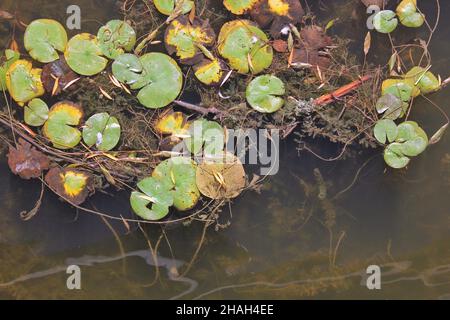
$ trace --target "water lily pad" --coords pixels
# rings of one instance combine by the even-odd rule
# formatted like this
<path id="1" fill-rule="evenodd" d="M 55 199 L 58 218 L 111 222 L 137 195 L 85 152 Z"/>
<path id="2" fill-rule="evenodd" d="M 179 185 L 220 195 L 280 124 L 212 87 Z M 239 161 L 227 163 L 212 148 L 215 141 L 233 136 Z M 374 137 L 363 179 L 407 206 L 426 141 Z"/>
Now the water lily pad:
<path id="1" fill-rule="evenodd" d="M 411 121 L 407 121 L 402 123 L 398 126 L 398 135 L 396 141 L 402 144 L 402 153 L 406 156 L 412 157 L 417 156 L 423 152 L 427 148 L 428 144 L 428 137 L 424 130 L 415 122 Z"/>
<path id="2" fill-rule="evenodd" d="M 133 28 L 127 23 L 123 21 L 119 20 L 111 20 L 105 25 L 100 28 L 97 35 L 99 46 L 103 54 L 110 59 L 114 59 L 125 52 L 131 51 L 134 47 L 136 43 L 136 34 Z"/>
<path id="3" fill-rule="evenodd" d="M 241 73 L 251 73 L 256 74 L 261 72 L 271 65 L 273 57 L 273 50 L 269 43 L 267 35 L 252 22 L 248 20 L 234 20 L 223 25 L 218 38 L 218 50 L 221 56 L 225 58 L 231 67 Z"/>
<path id="4" fill-rule="evenodd" d="M 196 184 L 196 163 L 189 158 L 185 157 L 173 157 L 162 162 L 156 167 L 152 174 L 152 177 L 164 182 L 170 186 L 170 192 L 173 196 L 173 204 L 176 209 L 180 211 L 185 211 L 194 207 L 199 200 L 200 194 Z"/>
<path id="5" fill-rule="evenodd" d="M 181 112 L 171 112 L 164 115 L 158 119 L 155 125 L 156 131 L 161 134 L 181 134 L 187 132 L 186 125 L 186 116 Z"/>
<path id="6" fill-rule="evenodd" d="M 228 10 L 234 14 L 238 15 L 242 15 L 248 12 L 259 0 L 224 0 L 223 3 L 227 10 Z"/>
<path id="7" fill-rule="evenodd" d="M 203 46 L 208 47 L 213 45 L 215 40 L 215 34 L 208 21 L 204 21 L 196 18 L 192 22 L 185 16 L 181 16 L 170 23 L 166 30 L 164 38 L 165 45 L 168 52 L 172 56 L 175 52 L 181 63 L 192 65 L 201 61 L 203 57 L 202 51 L 200 50 L 199 46 Z"/>
<path id="8" fill-rule="evenodd" d="M 197 167 L 196 176 L 196 180 L 197 186 L 202 195 L 214 199 L 229 199 L 237 197 L 245 187 L 245 171 L 242 164 L 237 157 L 227 152 L 224 156 L 213 160 L 205 160 Z"/>
<path id="9" fill-rule="evenodd" d="M 131 85 L 137 82 L 141 76 L 143 69 L 142 65 L 139 59 L 139 57 L 133 54 L 122 54 L 113 62 L 112 66 L 112 70 L 113 74 L 119 81 L 129 85 Z"/>
<path id="10" fill-rule="evenodd" d="M 31 126 L 41 126 L 47 121 L 48 117 L 49 109 L 46 103 L 42 100 L 38 98 L 34 98 L 36 99 L 31 100 L 25 108 L 24 113 L 24 117 L 25 123 Z"/>
<path id="11" fill-rule="evenodd" d="M 385 148 L 384 155 L 384 159 L 386 163 L 387 164 L 391 167 L 395 169 L 400 169 L 405 167 L 409 164 L 410 160 L 410 158 L 409 158 L 402 153 L 402 144 L 400 143 L 393 143 L 389 145 Z"/>
<path id="12" fill-rule="evenodd" d="M 391 94 L 395 96 L 400 99 L 404 102 L 409 102 L 414 92 L 414 85 L 409 81 L 408 81 L 401 79 L 388 79 L 383 82 L 382 89 L 382 95 Z"/>
<path id="13" fill-rule="evenodd" d="M 225 137 L 224 131 L 220 124 L 214 121 L 210 121 L 205 119 L 195 120 L 190 126 L 189 129 L 189 138 L 185 138 L 186 147 L 191 153 L 195 155 L 200 154 L 202 150 L 205 156 L 206 157 L 214 156 L 218 154 L 222 154 L 224 149 Z"/>
<path id="14" fill-rule="evenodd" d="M 251 107 L 259 112 L 266 113 L 272 113 L 280 109 L 284 105 L 284 100 L 281 96 L 285 95 L 285 87 L 283 83 L 280 79 L 275 76 L 271 75 L 263 75 L 257 77 L 251 81 L 246 90 L 246 97 Z"/>
<path id="15" fill-rule="evenodd" d="M 81 33 L 71 38 L 67 44 L 67 48 L 64 54 L 66 60 L 71 69 L 81 75 L 90 76 L 97 74 L 104 70 L 108 62 L 106 58 L 102 57 L 103 53 L 99 45 L 97 37 L 88 33 Z"/>
<path id="16" fill-rule="evenodd" d="M 131 85 L 131 89 L 141 89 L 138 94 L 137 97 L 141 104 L 148 108 L 154 109 L 166 106 L 177 98 L 182 89 L 183 77 L 181 70 L 175 61 L 167 55 L 162 53 L 152 52 L 154 53 L 148 53 L 139 58 L 143 69 L 141 75 L 137 81 Z"/>
<path id="17" fill-rule="evenodd" d="M 150 220 L 159 220 L 165 217 L 169 212 L 169 207 L 173 205 L 173 196 L 170 192 L 170 186 L 151 176 L 140 181 L 137 186 L 141 192 L 136 191 L 132 192 L 130 199 L 131 206 L 134 212 L 143 219 Z"/>
<path id="18" fill-rule="evenodd" d="M 51 62 L 59 58 L 59 52 L 64 52 L 66 48 L 68 37 L 67 39 L 67 34 L 63 26 L 57 21 L 49 19 L 39 19 L 31 22 L 27 27 L 24 36 L 24 46 L 32 58 L 40 62 L 45 63 Z"/>
<path id="19" fill-rule="evenodd" d="M 90 147 L 95 145 L 98 150 L 104 151 L 108 151 L 112 149 L 116 146 L 119 141 L 121 133 L 121 128 L 117 118 L 114 117 L 105 112 L 92 115 L 86 122 L 83 128 L 83 141 Z"/>
<path id="20" fill-rule="evenodd" d="M 45 123 L 43 129 L 44 135 L 53 143 L 54 147 L 61 149 L 68 149 L 77 145 L 81 139 L 81 132 L 74 126 L 78 126 L 83 116 L 83 112 L 80 106 L 68 101 L 62 101 L 53 105 L 48 114 L 48 119 Z"/>
<path id="21" fill-rule="evenodd" d="M 65 87 L 75 80 L 77 79 L 78 75 L 73 71 L 70 68 L 67 64 L 63 55 L 61 55 L 59 59 L 45 65 L 42 70 L 41 79 L 44 86 L 45 90 L 53 95 L 57 95 L 61 93 Z M 55 84 L 56 80 L 59 83 Z"/>
<path id="22" fill-rule="evenodd" d="M 41 176 L 42 172 L 48 169 L 50 164 L 50 160 L 46 155 L 39 151 L 28 142 L 21 138 L 19 138 L 18 143 L 16 148 L 11 145 L 7 156 L 8 158 L 8 164 L 11 170 L 14 174 L 19 175 L 22 179 L 26 179 L 37 178 Z"/>
<path id="23" fill-rule="evenodd" d="M 18 104 L 23 106 L 26 102 L 43 95 L 45 92 L 41 79 L 41 74 L 42 70 L 38 68 L 33 68 L 31 62 L 24 60 L 18 60 L 11 65 L 6 73 L 6 86 L 11 96 Z"/>
<path id="24" fill-rule="evenodd" d="M 62 169 L 58 167 L 54 167 L 48 171 L 45 177 L 46 182 L 55 192 L 75 205 L 80 205 L 85 201 L 89 194 L 92 178 L 90 174 L 84 171 L 68 168 Z"/>
<path id="25" fill-rule="evenodd" d="M 194 1 L 190 0 L 153 0 L 153 2 L 155 6 L 159 12 L 165 15 L 170 15 L 173 13 L 174 9 L 179 7 L 181 12 L 180 13 L 184 14 L 188 13 L 192 10 L 194 3 Z"/>
<path id="26" fill-rule="evenodd" d="M 378 32 L 388 34 L 386 33 L 390 33 L 395 30 L 398 24 L 398 20 L 396 17 L 396 13 L 390 10 L 383 10 L 376 13 L 373 17 L 373 23 L 374 27 Z"/>
<path id="27" fill-rule="evenodd" d="M 2 90 L 6 90 L 6 73 L 10 66 L 15 62 L 20 59 L 20 53 L 16 51 L 8 49 L 7 48 L 4 55 L 0 61 L 0 89 Z"/>
<path id="28" fill-rule="evenodd" d="M 407 27 L 414 27 L 416 28 L 422 26 L 425 21 L 424 15 L 418 11 L 417 6 L 417 0 L 403 0 L 397 7 L 396 12 L 399 18 L 401 24 Z"/>
<path id="29" fill-rule="evenodd" d="M 389 142 L 394 142 L 397 137 L 398 133 L 398 129 L 397 126 L 393 120 L 387 119 L 378 120 L 374 128 L 374 136 L 380 143 L 385 144 L 387 140 Z"/>
<path id="30" fill-rule="evenodd" d="M 221 84 L 225 76 L 226 65 L 224 64 L 222 60 L 215 58 L 214 60 L 204 59 L 201 63 L 194 65 L 194 73 L 197 79 L 201 82 L 206 85 L 212 86 L 216 86 Z"/>
<path id="31" fill-rule="evenodd" d="M 433 73 L 421 67 L 415 66 L 405 75 L 405 79 L 409 79 L 412 82 L 417 85 L 418 88 L 422 94 L 427 94 L 435 91 L 439 89 L 441 85 L 439 81 Z"/>
<path id="32" fill-rule="evenodd" d="M 396 96 L 390 93 L 387 93 L 378 99 L 376 106 L 377 112 L 380 114 L 384 114 L 383 118 L 388 119 L 395 120 L 403 116 L 406 112 L 409 105 Z"/>

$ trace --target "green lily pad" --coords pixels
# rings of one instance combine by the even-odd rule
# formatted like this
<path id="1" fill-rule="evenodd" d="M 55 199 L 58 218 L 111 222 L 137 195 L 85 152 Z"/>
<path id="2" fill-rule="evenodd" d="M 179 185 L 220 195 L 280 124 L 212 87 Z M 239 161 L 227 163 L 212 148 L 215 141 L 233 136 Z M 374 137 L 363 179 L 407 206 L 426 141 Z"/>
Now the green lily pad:
<path id="1" fill-rule="evenodd" d="M 174 9 L 180 6 L 181 11 L 180 13 L 184 14 L 188 13 L 192 10 L 194 3 L 194 1 L 190 0 L 153 0 L 153 2 L 157 10 L 161 13 L 165 15 L 170 15 L 173 13 Z"/>
<path id="2" fill-rule="evenodd" d="M 273 56 L 273 50 L 269 43 L 267 35 L 252 22 L 248 20 L 234 20 L 223 25 L 218 38 L 218 51 L 222 57 L 226 59 L 231 67 L 241 73 L 250 73 L 257 74 L 261 72 L 272 64 Z"/>
<path id="3" fill-rule="evenodd" d="M 194 207 L 200 198 L 200 194 L 196 184 L 196 163 L 189 158 L 185 157 L 173 157 L 162 162 L 156 167 L 152 174 L 153 177 L 165 183 L 170 186 L 170 192 L 173 196 L 173 204 L 176 209 L 180 211 L 185 211 Z"/>
<path id="4" fill-rule="evenodd" d="M 272 113 L 280 109 L 284 104 L 284 100 L 281 96 L 285 95 L 285 87 L 283 83 L 280 79 L 275 76 L 271 75 L 263 75 L 257 77 L 251 81 L 246 90 L 246 96 L 247 100 L 252 108 L 259 112 L 266 113 Z"/>
<path id="5" fill-rule="evenodd" d="M 378 99 L 376 106 L 377 112 L 380 114 L 384 114 L 383 118 L 388 119 L 395 120 L 403 116 L 407 110 L 409 105 L 396 96 L 390 93 L 387 93 Z M 406 109 L 405 107 L 406 104 Z"/>
<path id="6" fill-rule="evenodd" d="M 110 59 L 114 59 L 125 52 L 131 51 L 134 47 L 136 43 L 136 34 L 133 28 L 127 23 L 123 21 L 119 20 L 110 20 L 106 25 L 101 27 L 98 32 L 97 36 L 100 48 L 103 54 Z"/>
<path id="7" fill-rule="evenodd" d="M 398 129 L 397 126 L 393 120 L 387 119 L 378 120 L 374 128 L 374 136 L 380 143 L 385 144 L 387 140 L 389 142 L 394 142 L 397 137 L 398 133 Z"/>
<path id="8" fill-rule="evenodd" d="M 67 34 L 63 26 L 57 21 L 50 19 L 39 19 L 31 22 L 26 28 L 24 36 L 24 44 L 25 48 L 29 53 L 32 58 L 40 62 L 45 63 L 51 62 L 59 59 L 59 52 L 64 52 L 66 48 L 68 37 L 67 39 Z"/>
<path id="9" fill-rule="evenodd" d="M 154 52 L 152 53 L 148 53 L 140 57 L 140 60 L 143 70 L 136 82 L 131 85 L 131 89 L 140 89 L 137 97 L 141 104 L 148 108 L 154 109 L 161 108 L 166 106 L 176 99 L 181 91 L 183 82 L 183 75 L 175 60 L 166 54 Z"/>
<path id="10" fill-rule="evenodd" d="M 69 149 L 76 146 L 81 141 L 81 133 L 75 126 L 79 125 L 83 116 L 83 112 L 80 106 L 68 101 L 62 101 L 53 105 L 48 114 L 48 119 L 45 123 L 43 129 L 44 134 L 52 143 L 55 148 L 62 149 Z"/>
<path id="11" fill-rule="evenodd" d="M 390 33 L 395 30 L 398 24 L 398 20 L 396 17 L 396 13 L 390 10 L 382 10 L 373 16 L 373 23 L 374 27 L 378 32 L 388 34 L 386 33 Z"/>
<path id="12" fill-rule="evenodd" d="M 6 73 L 5 80 L 6 78 L 6 86 L 11 96 L 19 105 L 23 106 L 27 102 L 35 98 L 42 96 L 45 92 L 41 79 L 42 69 L 32 67 L 32 63 L 25 60 L 17 60 L 16 62 L 12 63 Z"/>
<path id="13" fill-rule="evenodd" d="M 121 55 L 113 62 L 112 66 L 112 70 L 113 74 L 117 80 L 128 85 L 131 85 L 137 82 L 141 76 L 143 68 L 138 56 L 131 54 L 126 53 Z"/>
<path id="14" fill-rule="evenodd" d="M 90 147 L 95 145 L 98 150 L 104 151 L 108 151 L 112 149 L 116 146 L 119 141 L 121 133 L 121 128 L 119 123 L 116 118 L 111 116 L 108 113 L 104 112 L 95 114 L 88 119 L 84 125 L 82 134 L 84 142 Z"/>
<path id="15" fill-rule="evenodd" d="M 46 103 L 42 100 L 38 98 L 34 98 L 36 99 L 31 100 L 25 108 L 24 113 L 24 117 L 25 123 L 31 126 L 41 126 L 48 120 L 49 109 Z"/>
<path id="16" fill-rule="evenodd" d="M 259 2 L 259 0 L 224 0 L 223 3 L 227 10 L 228 10 L 234 14 L 239 15 L 241 15 L 247 13 L 255 4 Z"/>
<path id="17" fill-rule="evenodd" d="M 90 76 L 97 74 L 104 70 L 108 62 L 106 58 L 102 57 L 103 53 L 99 45 L 97 37 L 88 33 L 81 33 L 71 38 L 68 43 L 67 48 L 64 54 L 67 63 L 71 69 L 81 75 Z"/>
<path id="18" fill-rule="evenodd" d="M 395 169 L 400 169 L 405 167 L 409 164 L 410 160 L 410 158 L 409 158 L 402 153 L 402 144 L 400 143 L 393 143 L 389 145 L 385 148 L 384 155 L 384 159 L 386 163 L 386 164 Z"/>
<path id="19" fill-rule="evenodd" d="M 402 144 L 402 153 L 407 156 L 414 157 L 412 156 L 417 156 L 423 152 L 427 148 L 428 144 L 428 137 L 424 130 L 415 122 L 411 121 L 407 121 L 402 123 L 398 127 L 398 135 L 396 141 Z"/>
<path id="20" fill-rule="evenodd" d="M 205 157 L 214 156 L 223 153 L 225 140 L 225 136 L 224 131 L 221 125 L 214 121 L 210 121 L 205 119 L 195 120 L 190 126 L 189 129 L 189 133 L 190 137 L 184 140 L 187 148 L 192 154 L 196 155 L 203 151 Z"/>
<path id="21" fill-rule="evenodd" d="M 417 10 L 417 0 L 403 0 L 397 7 L 396 12 L 399 18 L 401 24 L 407 27 L 414 27 L 416 28 L 422 26 L 425 21 L 424 15 Z"/>
<path id="22" fill-rule="evenodd" d="M 195 64 L 201 61 L 203 57 L 202 51 L 199 48 L 199 46 L 204 46 L 208 47 L 213 45 L 215 40 L 215 34 L 208 21 L 205 21 L 195 18 L 191 24 L 190 20 L 185 16 L 181 16 L 170 23 L 166 30 L 164 38 L 165 45 L 168 52 L 171 56 L 175 52 L 181 63 L 190 65 Z"/>
<path id="23" fill-rule="evenodd" d="M 386 84 L 385 86 L 382 86 L 382 94 L 383 96 L 389 94 L 391 94 L 400 99 L 401 101 L 405 102 L 409 102 L 411 99 L 413 95 L 414 90 L 414 86 L 408 82 L 404 80 L 395 80 L 389 83 L 390 85 Z"/>
<path id="24" fill-rule="evenodd" d="M 193 67 L 195 76 L 201 82 L 206 85 L 212 86 L 216 86 L 221 84 L 225 76 L 225 72 L 226 68 L 225 64 L 219 59 L 215 58 L 214 60 L 205 59 L 201 62 Z"/>
<path id="25" fill-rule="evenodd" d="M 422 94 L 427 94 L 438 90 L 441 85 L 439 81 L 433 73 L 421 67 L 414 67 L 405 75 L 405 79 L 409 79 L 416 84 Z"/>
<path id="26" fill-rule="evenodd" d="M 143 192 L 138 192 L 136 191 L 132 192 L 130 199 L 131 206 L 134 212 L 143 219 L 150 220 L 159 220 L 165 217 L 169 212 L 169 207 L 173 205 L 173 196 L 170 192 L 170 187 L 157 179 L 149 177 L 140 181 L 137 186 Z M 150 203 L 151 207 L 149 208 Z"/>
<path id="27" fill-rule="evenodd" d="M 20 53 L 13 50 L 7 49 L 6 48 L 4 56 L 1 60 L 0 67 L 0 89 L 2 90 L 6 90 L 6 73 L 10 66 L 15 62 L 20 59 Z"/>

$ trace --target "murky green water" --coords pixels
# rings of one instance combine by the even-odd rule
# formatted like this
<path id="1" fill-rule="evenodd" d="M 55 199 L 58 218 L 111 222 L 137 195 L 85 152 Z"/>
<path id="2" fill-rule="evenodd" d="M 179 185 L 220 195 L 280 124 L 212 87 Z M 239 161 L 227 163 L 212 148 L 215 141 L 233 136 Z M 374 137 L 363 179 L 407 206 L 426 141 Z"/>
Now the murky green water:
<path id="1" fill-rule="evenodd" d="M 391 298 L 448 299 L 450 295 L 450 140 L 449 135 L 414 161 L 407 172 L 386 172 L 380 150 L 373 152 L 363 152 L 353 160 L 325 163 L 305 153 L 298 154 L 293 141 L 285 141 L 281 146 L 281 167 L 278 175 L 269 179 L 259 194 L 247 192 L 235 202 L 230 213 L 227 208 L 222 214 L 224 222 L 232 213 L 231 226 L 225 230 L 217 232 L 211 229 L 207 232 L 205 243 L 191 272 L 184 278 L 173 281 L 174 272 L 183 268 L 192 256 L 202 231 L 201 225 L 172 227 L 166 231 L 170 247 L 163 240 L 159 253 L 159 279 L 154 284 L 155 268 L 144 239 L 136 226 L 132 226 L 133 232 L 128 234 L 121 223 L 113 224 L 119 235 L 127 256 L 122 257 L 117 242 L 105 224 L 97 217 L 77 212 L 47 193 L 38 215 L 29 222 L 21 222 L 19 211 L 30 209 L 39 195 L 40 183 L 21 180 L 10 173 L 4 159 L 0 165 L 0 298 L 123 298 L 127 299 L 184 298 Z M 25 21 L 40 17 L 63 19 L 67 5 L 75 3 L 80 5 L 83 17 L 83 30 L 92 32 L 114 15 L 114 1 L 85 0 L 52 2 L 48 1 L 15 1 L 1 0 L 1 8 L 19 12 Z M 334 27 L 334 32 L 354 40 L 351 46 L 360 52 L 367 29 L 363 28 L 366 17 L 363 10 L 353 10 L 356 1 L 326 1 L 328 11 L 316 11 L 323 21 L 340 16 L 341 22 Z M 447 77 L 450 63 L 449 26 L 446 20 L 450 13 L 450 3 L 441 0 L 443 18 L 430 48 L 433 59 L 433 71 Z M 92 201 L 99 210 L 130 216 L 127 194 L 109 195 L 97 194 Z M 428 133 L 434 132 L 441 124 L 441 117 L 424 99 L 417 99 L 412 115 L 412 119 L 419 119 Z M 313 171 L 317 167 L 329 184 L 327 201 L 318 201 L 315 196 L 308 197 L 299 179 L 312 186 L 316 185 Z M 366 287 L 363 275 L 370 264 L 382 266 L 382 290 L 369 291 Z M 78 264 L 82 271 L 82 290 L 66 290 L 66 264 Z M 384 62 L 389 55 L 386 37 L 375 36 L 371 58 Z M 333 196 L 352 182 L 358 168 L 369 159 L 354 187 L 336 201 Z M 405 42 L 418 37 L 425 37 L 425 29 L 395 33 L 399 41 Z M 449 111 L 450 90 L 430 95 L 431 99 Z M 339 152 L 333 145 L 314 141 L 314 149 L 329 155 Z M 435 11 L 434 1 L 421 1 L 425 12 L 432 18 Z M 149 228 L 149 233 L 154 245 L 161 230 Z"/>

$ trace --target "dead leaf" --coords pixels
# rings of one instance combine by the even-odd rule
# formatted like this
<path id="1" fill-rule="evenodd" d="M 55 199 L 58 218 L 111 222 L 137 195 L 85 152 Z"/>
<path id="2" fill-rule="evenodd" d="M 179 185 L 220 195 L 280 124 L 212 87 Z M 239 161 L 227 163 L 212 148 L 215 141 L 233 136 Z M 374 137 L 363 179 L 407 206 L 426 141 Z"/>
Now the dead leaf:
<path id="1" fill-rule="evenodd" d="M 75 72 L 73 72 L 67 64 L 62 54 L 59 59 L 45 65 L 42 70 L 41 79 L 44 86 L 45 90 L 53 95 L 57 95 L 61 93 L 61 91 L 69 87 L 69 84 L 78 78 Z M 58 79 L 58 81 L 55 80 Z"/>
<path id="2" fill-rule="evenodd" d="M 46 155 L 39 151 L 28 142 L 21 138 L 19 138 L 18 142 L 17 149 L 11 146 L 9 147 L 8 160 L 8 164 L 11 170 L 14 174 L 18 175 L 23 179 L 27 179 L 36 178 L 40 177 L 43 171 L 48 169 L 50 164 L 50 160 Z"/>
<path id="3" fill-rule="evenodd" d="M 368 31 L 365 38 L 364 43 L 364 53 L 366 57 L 370 49 L 371 45 L 371 35 L 370 31 Z"/>

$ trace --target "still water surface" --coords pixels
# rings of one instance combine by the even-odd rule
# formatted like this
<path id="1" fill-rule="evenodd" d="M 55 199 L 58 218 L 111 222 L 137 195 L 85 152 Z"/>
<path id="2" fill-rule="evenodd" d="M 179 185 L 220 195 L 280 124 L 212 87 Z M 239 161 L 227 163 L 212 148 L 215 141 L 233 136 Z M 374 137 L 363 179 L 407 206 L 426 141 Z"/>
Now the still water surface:
<path id="1" fill-rule="evenodd" d="M 122 224 L 112 224 L 119 234 L 126 254 L 122 257 L 117 242 L 104 222 L 97 217 L 76 211 L 47 193 L 40 213 L 29 222 L 20 221 L 19 212 L 32 207 L 40 192 L 40 183 L 21 180 L 9 172 L 3 154 L 0 167 L 0 298 L 101 298 L 149 299 L 184 298 L 368 298 L 450 299 L 450 138 L 447 134 L 441 142 L 413 161 L 407 172 L 386 171 L 380 151 L 363 152 L 355 158 L 332 163 L 325 163 L 305 153 L 299 153 L 293 140 L 284 141 L 281 146 L 280 173 L 266 181 L 261 193 L 247 192 L 235 201 L 230 211 L 226 209 L 222 212 L 225 222 L 232 214 L 231 227 L 219 232 L 209 230 L 195 265 L 186 277 L 175 279 L 176 270 L 183 268 L 192 255 L 202 230 L 200 225 L 169 228 L 166 233 L 171 245 L 161 245 L 158 261 L 160 277 L 154 284 L 155 268 L 144 239 L 138 229 L 128 235 Z M 362 8 L 355 10 L 357 1 L 321 1 L 327 6 L 312 4 L 323 23 L 339 16 L 340 20 L 331 31 L 352 40 L 350 45 L 355 52 L 361 52 L 363 40 L 367 31 L 363 26 L 366 16 Z M 75 1 L 16 1 L 0 0 L 1 8 L 19 12 L 25 22 L 42 16 L 64 20 L 66 7 Z M 443 18 L 430 48 L 433 59 L 433 71 L 447 78 L 450 64 L 449 24 L 450 2 L 441 0 Z M 101 24 L 116 16 L 113 1 L 77 0 L 83 15 L 83 31 L 95 32 Z M 129 216 L 128 194 L 112 195 L 96 194 L 91 202 L 100 210 Z M 424 99 L 417 99 L 411 119 L 419 119 L 427 132 L 432 134 L 442 123 L 439 115 Z M 328 186 L 328 201 L 322 203 L 314 196 L 308 197 L 300 180 L 313 187 L 315 183 L 314 168 L 318 168 Z M 367 266 L 374 264 L 382 266 L 382 290 L 368 291 L 363 276 Z M 65 268 L 67 264 L 78 264 L 82 271 L 82 291 L 67 291 Z M 389 54 L 386 37 L 375 35 L 370 59 L 384 63 Z M 429 97 L 449 112 L 450 89 L 433 94 Z M 396 33 L 397 40 L 405 42 L 418 37 L 427 37 L 423 29 Z M 351 183 L 358 168 L 369 159 L 354 187 L 337 200 L 331 198 Z M 313 142 L 314 149 L 326 154 L 338 153 L 336 148 L 323 142 Z M 435 14 L 434 1 L 422 1 L 424 11 L 432 20 Z M 336 222 L 331 228 L 326 228 L 326 220 Z M 150 237 L 154 234 L 159 234 L 159 229 L 149 229 Z"/>

